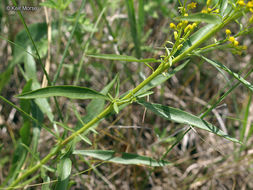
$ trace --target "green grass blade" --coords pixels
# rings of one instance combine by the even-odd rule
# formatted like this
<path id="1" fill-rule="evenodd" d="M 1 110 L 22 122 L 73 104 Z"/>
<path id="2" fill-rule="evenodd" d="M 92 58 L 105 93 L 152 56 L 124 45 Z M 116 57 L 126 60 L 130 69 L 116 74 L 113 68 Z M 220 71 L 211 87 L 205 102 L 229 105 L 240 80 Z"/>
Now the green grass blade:
<path id="1" fill-rule="evenodd" d="M 108 21 L 106 13 L 105 13 L 101 15 L 103 16 L 102 17 L 105 22 L 110 35 L 112 36 L 114 40 L 115 40 L 117 36 L 116 37 L 115 33 L 110 25 L 109 21 Z M 100 12 L 103 12 L 103 8 L 104 9 L 106 8 L 107 10 L 108 3 L 106 2 L 104 3 L 103 1 L 102 4 L 100 0 L 95 0 L 95 1 L 98 6 L 100 10 Z"/>
<path id="2" fill-rule="evenodd" d="M 221 69 L 225 71 L 231 75 L 233 77 L 243 84 L 245 86 L 252 91 L 253 91 L 253 85 L 247 81 L 242 77 L 238 74 L 230 70 L 229 68 L 222 64 L 216 61 L 214 61 L 205 57 L 201 55 L 197 55 L 212 65 Z"/>
<path id="3" fill-rule="evenodd" d="M 71 172 L 72 167 L 72 163 L 70 159 L 68 158 L 63 158 L 62 160 L 61 158 L 59 165 L 57 167 L 58 178 L 58 182 L 57 182 L 55 190 L 67 190 L 68 188 L 69 180 Z"/>
<path id="4" fill-rule="evenodd" d="M 64 85 L 66 86 L 53 86 L 42 88 L 29 92 L 18 95 L 15 97 L 22 99 L 27 99 L 42 98 L 46 98 L 54 96 L 61 96 L 66 97 L 72 99 L 105 99 L 109 100 L 110 99 L 106 96 L 100 93 L 95 91 L 88 88 L 76 86 Z"/>
<path id="5" fill-rule="evenodd" d="M 136 102 L 150 110 L 156 114 L 168 120 L 183 124 L 191 125 L 196 127 L 207 131 L 213 133 L 217 135 L 225 138 L 233 142 L 240 143 L 242 143 L 241 142 L 234 138 L 229 136 L 226 134 L 221 130 L 215 126 L 200 118 L 187 112 L 171 107 L 158 104 L 149 103 L 142 100 L 139 100 Z"/>
<path id="6" fill-rule="evenodd" d="M 145 3 L 144 0 L 138 0 L 138 23 L 137 21 L 138 25 L 138 33 L 141 37 L 142 35 L 144 30 L 145 18 L 144 3 Z"/>
<path id="7" fill-rule="evenodd" d="M 220 24 L 222 21 L 220 17 L 216 15 L 204 13 L 194 13 L 196 14 L 191 14 L 188 16 L 184 16 L 176 17 L 175 20 L 186 20 L 192 22 L 203 22 L 211 24 Z"/>
<path id="8" fill-rule="evenodd" d="M 129 23 L 130 23 L 131 33 L 135 46 L 135 49 L 137 58 L 140 58 L 141 56 L 140 41 L 139 37 L 140 37 L 138 33 L 138 28 L 135 15 L 134 3 L 133 0 L 125 0 L 126 5 L 127 7 Z"/>
<path id="9" fill-rule="evenodd" d="M 249 96 L 248 102 L 245 110 L 244 119 L 243 126 L 240 130 L 240 141 L 245 142 L 245 138 L 247 134 L 244 133 L 246 133 L 246 129 L 248 122 L 250 110 L 250 107 L 252 99 L 252 91 Z"/>
<path id="10" fill-rule="evenodd" d="M 170 164 L 171 163 L 163 160 L 156 160 L 152 158 L 136 154 L 128 153 L 121 153 L 121 156 L 115 156 L 115 154 L 116 152 L 112 150 L 76 150 L 72 153 L 75 154 L 86 156 L 88 156 L 102 160 L 114 163 L 122 164 L 126 164 L 128 165 L 132 164 L 137 165 L 143 165 L 155 167 L 156 166 L 165 166 Z"/>
<path id="11" fill-rule="evenodd" d="M 141 59 L 139 59 L 133 56 L 122 55 L 112 54 L 87 54 L 88 57 L 91 57 L 100 59 L 115 60 L 119 61 L 134 62 L 160 62 L 160 60 L 157 60 L 153 58 Z"/>

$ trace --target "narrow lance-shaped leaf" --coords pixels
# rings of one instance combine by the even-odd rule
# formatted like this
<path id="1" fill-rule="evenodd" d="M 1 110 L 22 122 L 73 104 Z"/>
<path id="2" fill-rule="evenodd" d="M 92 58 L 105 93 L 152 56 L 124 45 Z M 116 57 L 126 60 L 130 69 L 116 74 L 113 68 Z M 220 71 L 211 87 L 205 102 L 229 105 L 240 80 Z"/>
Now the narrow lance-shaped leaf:
<path id="1" fill-rule="evenodd" d="M 133 56 L 122 55 L 112 54 L 89 54 L 86 56 L 100 59 L 115 60 L 119 61 L 136 62 L 160 62 L 160 61 L 153 58 L 141 59 L 139 59 Z"/>
<path id="2" fill-rule="evenodd" d="M 219 0 L 220 8 L 220 12 L 223 17 L 224 17 L 224 15 L 228 5 L 228 0 Z"/>
<path id="3" fill-rule="evenodd" d="M 61 96 L 66 97 L 72 99 L 109 99 L 108 97 L 100 93 L 95 91 L 88 88 L 76 86 L 71 86 L 65 85 L 67 86 L 51 86 L 43 88 L 38 89 L 33 91 L 21 94 L 16 96 L 17 98 L 24 99 L 44 98 L 55 96 Z"/>
<path id="4" fill-rule="evenodd" d="M 239 81 L 245 86 L 252 91 L 253 91 L 253 85 L 247 81 L 239 75 L 236 73 L 232 71 L 224 65 L 216 61 L 211 60 L 201 55 L 197 55 L 212 65 L 221 69 L 227 72 L 232 76 Z"/>
<path id="5" fill-rule="evenodd" d="M 176 17 L 175 20 L 185 20 L 193 22 L 204 22 L 212 24 L 218 24 L 222 22 L 220 21 L 222 21 L 220 17 L 216 15 L 204 13 L 194 13 L 196 14 L 192 14 L 188 16 L 186 16 Z"/>
<path id="6" fill-rule="evenodd" d="M 242 143 L 241 142 L 234 138 L 229 136 L 221 130 L 215 126 L 204 120 L 198 117 L 184 111 L 171 107 L 165 106 L 158 104 L 154 104 L 146 102 L 142 100 L 138 100 L 137 103 L 140 103 L 138 104 L 142 105 L 156 114 L 168 120 L 174 121 L 175 122 L 189 125 L 205 130 L 225 138 L 233 142 L 240 143 Z"/>
<path id="7" fill-rule="evenodd" d="M 70 159 L 68 158 L 64 158 L 62 159 L 61 159 L 59 164 L 57 168 L 58 178 L 58 182 L 57 182 L 55 190 L 67 190 L 68 188 L 69 178 L 71 173 L 72 163 Z"/>
<path id="8" fill-rule="evenodd" d="M 116 152 L 112 150 L 76 150 L 72 153 L 75 154 L 86 156 L 88 156 L 102 160 L 120 164 L 125 164 L 130 165 L 128 164 L 142 165 L 153 166 L 151 167 L 158 166 L 163 166 L 168 165 L 171 163 L 163 160 L 156 160 L 152 158 L 136 154 L 128 153 L 121 153 L 121 156 L 115 156 Z M 118 152 L 117 155 L 119 154 Z"/>

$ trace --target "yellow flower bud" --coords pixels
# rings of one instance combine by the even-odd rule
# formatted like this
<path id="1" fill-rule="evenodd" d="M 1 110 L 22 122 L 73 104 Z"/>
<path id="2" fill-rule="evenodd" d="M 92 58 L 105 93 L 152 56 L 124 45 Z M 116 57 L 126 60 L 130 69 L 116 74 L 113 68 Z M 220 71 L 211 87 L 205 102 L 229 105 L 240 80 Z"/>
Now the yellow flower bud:
<path id="1" fill-rule="evenodd" d="M 175 40 L 177 40 L 178 36 L 178 34 L 175 30 L 174 35 Z"/>
<path id="2" fill-rule="evenodd" d="M 176 29 L 176 25 L 174 23 L 170 23 L 170 28 L 175 29 Z"/>
<path id="3" fill-rule="evenodd" d="M 207 13 L 207 10 L 202 10 L 201 13 Z"/>
<path id="4" fill-rule="evenodd" d="M 184 29 L 184 33 L 186 33 L 193 28 L 191 24 L 187 25 L 188 26 Z"/>
<path id="5" fill-rule="evenodd" d="M 229 36 L 231 33 L 232 32 L 228 29 L 227 28 L 225 32 L 227 33 L 225 34 Z"/>
<path id="6" fill-rule="evenodd" d="M 211 3 L 211 0 L 207 0 L 206 6 L 207 5 L 208 7 Z"/>
<path id="7" fill-rule="evenodd" d="M 177 50 L 181 49 L 183 46 L 181 43 L 177 48 Z"/>
<path id="8" fill-rule="evenodd" d="M 182 22 L 184 23 L 182 24 L 187 25 L 188 23 L 188 21 L 186 20 Z"/>
<path id="9" fill-rule="evenodd" d="M 213 10 L 210 8 L 207 9 L 209 13 L 210 12 Z"/>
<path id="10" fill-rule="evenodd" d="M 197 23 L 193 23 L 192 26 L 194 29 L 197 25 Z"/>
<path id="11" fill-rule="evenodd" d="M 246 6 L 249 8 L 253 8 L 253 1 L 249 1 Z"/>
<path id="12" fill-rule="evenodd" d="M 237 3 L 238 5 L 243 6 L 245 5 L 245 2 L 243 0 L 239 0 Z"/>
<path id="13" fill-rule="evenodd" d="M 234 46 L 238 46 L 239 44 L 239 42 L 235 40 L 234 43 L 233 41 Z"/>
<path id="14" fill-rule="evenodd" d="M 183 23 L 180 22 L 177 26 L 178 30 L 179 29 L 182 27 Z"/>
<path id="15" fill-rule="evenodd" d="M 185 17 L 189 15 L 187 14 L 186 12 L 184 15 Z"/>
<path id="16" fill-rule="evenodd" d="M 229 41 L 233 43 L 235 40 L 235 38 L 231 36 L 230 38 L 229 36 Z"/>

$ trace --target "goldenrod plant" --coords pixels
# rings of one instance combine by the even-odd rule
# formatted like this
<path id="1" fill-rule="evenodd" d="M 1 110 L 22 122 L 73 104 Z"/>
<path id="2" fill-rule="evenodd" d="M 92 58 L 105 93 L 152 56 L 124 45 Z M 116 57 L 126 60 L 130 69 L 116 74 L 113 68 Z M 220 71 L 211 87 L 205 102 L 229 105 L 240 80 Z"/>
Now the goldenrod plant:
<path id="1" fill-rule="evenodd" d="M 1 99 L 3 104 L 0 108 L 4 110 L 7 105 L 11 108 L 9 119 L 0 127 L 2 131 L 8 131 L 10 146 L 5 140 L 0 143 L 1 158 L 0 189 L 73 189 L 77 188 L 104 189 L 126 189 L 123 184 L 132 189 L 148 189 L 157 186 L 175 189 L 196 189 L 206 186 L 217 189 L 219 185 L 211 181 L 217 175 L 220 181 L 226 175 L 218 170 L 224 171 L 230 168 L 224 165 L 211 173 L 202 171 L 194 172 L 191 167 L 212 169 L 212 161 L 197 167 L 197 157 L 201 161 L 201 153 L 195 154 L 194 158 L 189 157 L 192 153 L 189 148 L 205 146 L 211 147 L 218 154 L 215 163 L 228 163 L 240 167 L 240 161 L 245 161 L 245 173 L 252 175 L 252 168 L 247 168 L 252 162 L 252 97 L 253 87 L 252 83 L 253 59 L 248 46 L 252 47 L 253 1 L 233 0 L 181 1 L 144 1 L 122 0 L 114 1 L 88 0 L 72 1 L 46 0 L 36 5 L 41 7 L 39 14 L 47 14 L 47 22 L 38 23 L 20 8 L 22 3 L 14 0 L 4 2 L 4 7 L 17 7 L 14 11 L 16 21 L 25 28 L 13 37 L 6 34 L 13 15 L 2 7 L 1 14 L 1 38 L 5 47 L 11 49 L 12 53 L 7 60 L 6 67 L 1 67 L 0 81 Z M 252 182 L 246 180 L 242 183 L 236 180 L 238 174 L 236 170 L 230 185 L 224 182 L 223 187 L 238 189 L 244 188 L 248 189 L 253 188 Z M 234 110 L 234 114 L 226 115 L 217 111 L 222 104 Z M 164 25 L 158 25 L 158 32 L 149 20 L 162 21 L 159 17 L 163 18 Z M 159 41 L 159 47 L 149 45 L 148 41 L 155 38 Z M 225 57 L 219 58 L 221 54 L 229 55 L 234 65 L 227 63 Z M 50 62 L 50 74 L 44 63 L 47 54 L 52 55 L 46 59 Z M 40 76 L 45 76 L 48 85 L 41 87 Z M 120 178 L 121 168 L 127 171 L 129 177 Z M 157 183 L 156 173 L 166 182 Z M 171 176 L 180 174 L 180 184 Z M 129 128 L 121 126 L 131 126 L 131 120 L 140 120 Z M 189 146 L 186 160 L 178 156 L 186 153 Z M 179 174 L 168 174 L 173 167 Z M 244 100 L 238 97 L 238 87 L 242 93 Z M 13 111 L 18 118 L 18 122 L 14 123 Z M 179 169 L 175 169 L 182 161 L 185 165 Z M 14 30 L 12 25 L 8 32 L 12 36 Z M 230 154 L 225 147 L 229 147 L 233 150 Z M 237 61 L 245 57 L 243 64 Z M 18 126 L 13 130 L 11 122 Z M 15 84 L 16 76 L 21 81 Z M 223 104 L 228 99 L 231 105 Z M 197 85 L 192 85 L 196 77 Z M 232 121 L 236 121 L 239 126 L 235 126 Z M 188 158 L 192 166 L 186 164 Z M 167 101 L 169 96 L 174 101 Z M 14 94 L 8 89 L 14 89 Z M 188 140 L 194 135 L 194 140 Z M 155 140 L 151 143 L 152 135 Z M 144 141 L 148 136 L 149 142 Z M 226 119 L 229 124 L 226 128 Z"/>

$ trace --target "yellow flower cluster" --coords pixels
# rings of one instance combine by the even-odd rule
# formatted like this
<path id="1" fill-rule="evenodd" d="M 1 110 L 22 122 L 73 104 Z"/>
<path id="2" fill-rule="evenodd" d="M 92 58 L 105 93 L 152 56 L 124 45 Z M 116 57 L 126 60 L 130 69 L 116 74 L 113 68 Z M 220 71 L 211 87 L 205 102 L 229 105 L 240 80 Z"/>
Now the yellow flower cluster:
<path id="1" fill-rule="evenodd" d="M 247 4 L 243 1 L 245 0 L 238 0 L 236 4 L 243 7 L 244 6 L 247 8 L 251 9 L 252 7 L 253 9 L 253 0 L 247 2 Z"/>
<path id="2" fill-rule="evenodd" d="M 231 36 L 228 38 L 231 43 L 235 46 L 238 46 L 239 44 L 240 43 L 236 40 L 235 39 L 233 36 Z"/>
<path id="3" fill-rule="evenodd" d="M 228 29 L 226 29 L 225 32 L 228 37 L 228 41 L 230 41 L 234 46 L 238 46 L 239 44 L 239 43 L 233 36 L 229 36 L 231 35 L 231 31 Z"/>
<path id="4" fill-rule="evenodd" d="M 247 46 L 239 46 L 239 42 L 235 39 L 235 37 L 229 35 L 231 35 L 231 31 L 228 29 L 226 29 L 225 32 L 227 36 L 228 41 L 231 42 L 233 48 L 234 46 L 235 50 L 232 52 L 240 55 L 241 55 L 243 50 L 246 50 L 247 48 Z"/>

